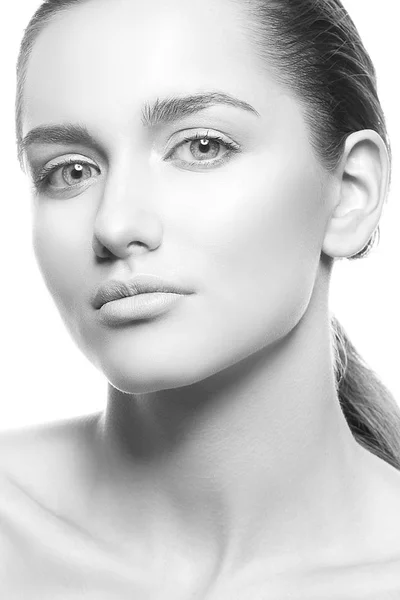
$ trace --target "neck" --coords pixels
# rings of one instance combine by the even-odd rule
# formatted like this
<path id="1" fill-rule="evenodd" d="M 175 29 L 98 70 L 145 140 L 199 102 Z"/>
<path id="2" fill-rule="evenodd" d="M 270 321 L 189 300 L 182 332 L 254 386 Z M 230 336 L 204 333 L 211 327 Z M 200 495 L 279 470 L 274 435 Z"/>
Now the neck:
<path id="1" fill-rule="evenodd" d="M 107 506 L 113 506 L 109 491 L 116 500 L 113 527 L 119 518 L 124 532 L 131 522 L 137 536 L 138 525 L 149 527 L 161 545 L 171 539 L 197 540 L 232 567 L 262 556 L 266 559 L 291 554 L 306 556 L 308 549 L 315 555 L 317 544 L 327 549 L 340 532 L 350 531 L 354 514 L 344 510 L 356 496 L 356 454 L 359 448 L 353 437 L 341 410 L 334 382 L 328 313 L 319 314 L 315 306 L 303 315 L 302 319 L 284 338 L 220 372 L 189 386 L 140 394 L 124 394 L 110 385 L 107 407 L 99 422 L 98 438 L 100 447 L 102 481 L 108 483 Z M 125 505 L 121 498 L 130 498 Z"/>

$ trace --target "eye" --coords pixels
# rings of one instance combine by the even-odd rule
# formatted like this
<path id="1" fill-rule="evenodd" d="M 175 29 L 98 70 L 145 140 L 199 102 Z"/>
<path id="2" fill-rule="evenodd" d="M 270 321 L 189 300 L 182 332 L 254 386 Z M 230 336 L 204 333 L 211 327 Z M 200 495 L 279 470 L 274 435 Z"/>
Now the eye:
<path id="1" fill-rule="evenodd" d="M 41 191 L 50 188 L 54 190 L 63 190 L 78 187 L 93 176 L 94 171 L 100 172 L 98 167 L 89 162 L 72 158 L 60 161 L 55 164 L 45 165 L 34 178 L 34 184 L 37 189 Z"/>
<path id="2" fill-rule="evenodd" d="M 69 185 L 74 185 L 83 181 L 91 176 L 92 170 L 91 165 L 75 162 L 68 165 L 64 166 L 60 169 L 53 172 L 49 177 L 49 183 L 53 185 L 55 183 L 51 181 L 52 177 L 56 182 L 57 180 L 56 175 L 59 173 L 64 181 Z"/>
<path id="3" fill-rule="evenodd" d="M 166 160 L 177 159 L 181 166 L 188 167 L 211 168 L 226 162 L 235 154 L 240 151 L 240 146 L 234 142 L 217 134 L 210 134 L 208 130 L 206 133 L 198 133 L 192 136 L 184 137 L 183 141 L 176 145 L 167 156 Z"/>

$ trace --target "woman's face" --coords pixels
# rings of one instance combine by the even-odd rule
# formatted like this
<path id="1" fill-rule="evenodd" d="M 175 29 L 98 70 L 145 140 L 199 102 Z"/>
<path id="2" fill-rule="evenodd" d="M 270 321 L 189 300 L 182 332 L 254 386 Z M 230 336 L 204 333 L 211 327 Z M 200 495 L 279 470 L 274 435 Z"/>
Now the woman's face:
<path id="1" fill-rule="evenodd" d="M 71 158 L 84 164 L 80 171 L 72 165 L 57 168 L 35 193 L 33 239 L 35 254 L 49 290 L 71 335 L 88 358 L 101 369 L 115 388 L 131 393 L 178 387 L 197 382 L 245 358 L 290 331 L 306 310 L 319 272 L 321 248 L 328 215 L 325 185 L 328 177 L 313 155 L 299 102 L 275 82 L 259 62 L 241 26 L 244 15 L 228 0 L 133 2 L 129 0 L 92 0 L 58 15 L 39 35 L 30 58 L 24 96 L 23 136 L 37 126 L 68 124 L 85 126 L 97 144 L 82 141 L 35 142 L 26 149 L 26 160 L 31 176 Z M 181 297 L 172 309 L 155 318 L 128 322 L 118 327 L 103 324 L 90 301 L 99 284 L 110 279 L 129 279 L 140 272 L 187 284 L 195 293 Z M 211 92 L 226 93 L 251 105 L 259 114 L 230 104 L 211 104 L 171 121 L 143 124 L 142 107 L 172 97 Z M 184 141 L 193 136 L 210 140 L 208 145 L 198 140 Z"/>

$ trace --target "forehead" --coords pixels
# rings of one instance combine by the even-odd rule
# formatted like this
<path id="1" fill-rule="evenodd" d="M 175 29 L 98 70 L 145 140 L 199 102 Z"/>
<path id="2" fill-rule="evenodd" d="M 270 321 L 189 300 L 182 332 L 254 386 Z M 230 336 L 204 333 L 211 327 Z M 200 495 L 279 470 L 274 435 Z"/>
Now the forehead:
<path id="1" fill-rule="evenodd" d="M 95 122 L 107 115 L 107 122 L 116 125 L 123 119 L 128 127 L 127 118 L 137 119 L 143 102 L 162 95 L 192 93 L 206 89 L 217 89 L 233 94 L 254 105 L 267 101 L 272 102 L 280 93 L 260 64 L 243 27 L 245 16 L 231 0 L 203 0 L 199 2 L 184 0 L 151 0 L 89 0 L 60 13 L 45 27 L 36 40 L 29 60 L 24 93 L 24 131 L 44 122 L 65 120 Z"/>

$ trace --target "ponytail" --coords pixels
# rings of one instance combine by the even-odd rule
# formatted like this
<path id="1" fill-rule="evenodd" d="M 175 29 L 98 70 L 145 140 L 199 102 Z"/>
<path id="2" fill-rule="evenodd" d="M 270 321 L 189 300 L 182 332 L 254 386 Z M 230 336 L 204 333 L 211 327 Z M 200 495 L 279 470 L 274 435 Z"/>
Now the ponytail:
<path id="1" fill-rule="evenodd" d="M 340 403 L 343 413 L 355 439 L 364 448 L 393 466 L 400 471 L 400 410 L 393 396 L 380 380 L 376 374 L 364 361 L 350 340 L 346 332 L 335 316 L 331 316 L 331 327 L 335 360 L 336 385 Z"/>

